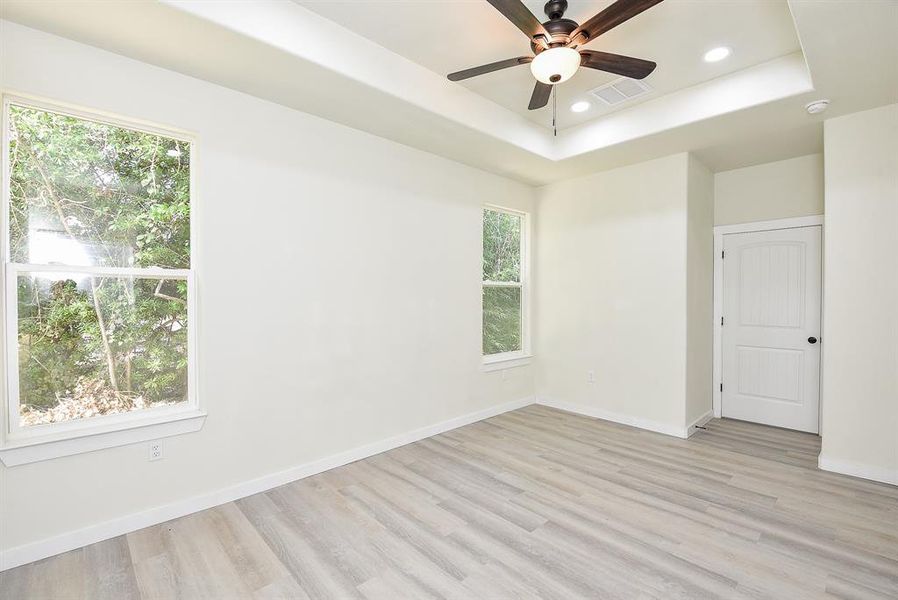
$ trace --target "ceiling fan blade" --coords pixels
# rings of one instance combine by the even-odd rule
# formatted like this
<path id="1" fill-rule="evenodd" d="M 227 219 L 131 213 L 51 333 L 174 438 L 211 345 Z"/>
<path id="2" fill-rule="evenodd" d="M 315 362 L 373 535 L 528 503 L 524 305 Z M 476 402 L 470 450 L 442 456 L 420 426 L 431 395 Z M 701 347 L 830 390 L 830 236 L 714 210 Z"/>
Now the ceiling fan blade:
<path id="1" fill-rule="evenodd" d="M 655 62 L 626 56 L 596 51 L 582 50 L 580 54 L 582 58 L 581 66 L 613 73 L 635 79 L 642 79 L 649 75 L 657 66 Z"/>
<path id="2" fill-rule="evenodd" d="M 602 34 L 661 2 L 663 0 L 617 0 L 617 1 L 579 26 L 570 36 L 572 44 L 582 45 L 587 43 Z"/>
<path id="3" fill-rule="evenodd" d="M 530 102 L 528 106 L 529 110 L 534 110 L 546 106 L 550 97 L 552 90 L 552 86 L 541 82 L 537 81 Z"/>
<path id="4" fill-rule="evenodd" d="M 519 57 L 495 62 L 459 71 L 448 75 L 449 81 L 458 81 L 488 73 L 499 70 L 515 66 L 532 62 L 533 57 Z"/>
<path id="5" fill-rule="evenodd" d="M 547 41 L 549 37 L 541 23 L 525 5 L 519 0 L 486 0 L 496 9 L 531 39 L 538 36 L 543 36 Z"/>

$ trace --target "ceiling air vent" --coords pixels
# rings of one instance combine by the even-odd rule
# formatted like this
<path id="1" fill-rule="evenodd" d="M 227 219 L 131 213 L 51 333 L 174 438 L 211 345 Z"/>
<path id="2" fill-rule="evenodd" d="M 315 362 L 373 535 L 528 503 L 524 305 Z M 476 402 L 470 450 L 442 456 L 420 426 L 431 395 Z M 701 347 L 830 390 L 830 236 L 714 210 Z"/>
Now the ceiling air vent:
<path id="1" fill-rule="evenodd" d="M 651 92 L 651 88 L 645 83 L 641 81 L 628 78 L 621 78 L 607 84 L 591 90 L 591 94 L 609 106 L 613 106 L 621 104 L 633 99 L 647 94 Z"/>

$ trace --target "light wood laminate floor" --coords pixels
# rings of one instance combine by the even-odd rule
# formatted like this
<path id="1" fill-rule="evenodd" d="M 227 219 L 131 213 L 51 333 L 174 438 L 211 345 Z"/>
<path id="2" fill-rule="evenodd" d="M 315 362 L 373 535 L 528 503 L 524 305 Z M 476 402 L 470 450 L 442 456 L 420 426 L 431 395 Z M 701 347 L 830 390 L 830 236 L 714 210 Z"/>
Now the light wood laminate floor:
<path id="1" fill-rule="evenodd" d="M 898 488 L 816 470 L 819 437 L 729 420 L 716 420 L 686 441 L 538 406 L 530 406 L 257 495 L 2 573 L 0 580 L 3 599 L 252 598 L 545 598 L 728 599 L 751 598 L 898 598 Z"/>

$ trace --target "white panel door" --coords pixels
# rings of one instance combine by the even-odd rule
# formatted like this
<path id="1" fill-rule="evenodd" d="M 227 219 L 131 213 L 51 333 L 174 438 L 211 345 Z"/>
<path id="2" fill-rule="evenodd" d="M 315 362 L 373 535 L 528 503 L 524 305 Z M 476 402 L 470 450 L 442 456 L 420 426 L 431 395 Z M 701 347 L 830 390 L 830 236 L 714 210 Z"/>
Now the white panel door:
<path id="1" fill-rule="evenodd" d="M 821 300 L 821 226 L 812 226 L 759 232 L 723 235 L 722 416 L 814 433 L 818 433 Z"/>

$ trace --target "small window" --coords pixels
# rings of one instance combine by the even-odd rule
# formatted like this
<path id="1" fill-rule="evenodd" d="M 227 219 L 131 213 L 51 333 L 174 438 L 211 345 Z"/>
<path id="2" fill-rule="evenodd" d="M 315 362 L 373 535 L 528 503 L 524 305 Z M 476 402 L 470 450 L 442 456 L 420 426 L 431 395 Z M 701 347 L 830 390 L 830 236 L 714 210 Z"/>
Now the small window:
<path id="1" fill-rule="evenodd" d="M 6 250 L 4 260 L 8 404 L 4 421 L 6 442 L 146 418 L 197 409 L 191 374 L 194 362 L 191 239 L 191 141 L 49 106 L 8 99 L 4 102 Z"/>
<path id="2" fill-rule="evenodd" d="M 527 226 L 527 214 L 496 208 L 486 208 L 483 213 L 482 308 L 482 352 L 487 362 L 522 357 L 528 353 L 528 335 L 527 310 L 528 301 Z"/>

